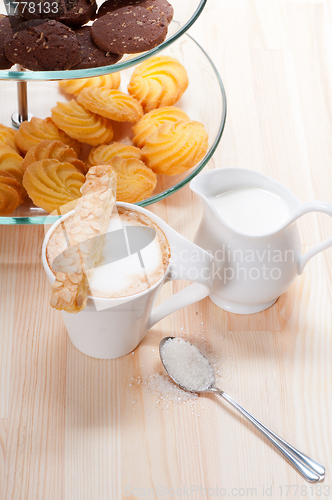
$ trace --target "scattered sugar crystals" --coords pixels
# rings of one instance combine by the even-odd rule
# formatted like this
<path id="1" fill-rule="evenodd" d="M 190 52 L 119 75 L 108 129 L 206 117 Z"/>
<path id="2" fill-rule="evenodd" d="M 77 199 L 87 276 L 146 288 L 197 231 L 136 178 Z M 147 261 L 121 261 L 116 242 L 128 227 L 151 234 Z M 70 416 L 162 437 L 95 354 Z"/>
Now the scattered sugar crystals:
<path id="1" fill-rule="evenodd" d="M 168 376 L 163 375 L 156 373 L 146 378 L 144 382 L 144 388 L 146 392 L 158 395 L 158 399 L 156 400 L 156 404 L 160 404 L 161 400 L 166 406 L 168 409 L 169 403 L 178 404 L 191 404 L 192 402 L 197 403 L 198 395 L 183 390 L 176 385 L 174 383 Z"/>
<path id="2" fill-rule="evenodd" d="M 162 409 L 167 409 L 172 405 L 177 405 L 181 404 L 192 407 L 193 411 L 197 407 L 198 401 L 198 396 L 194 393 L 187 392 L 178 387 L 164 371 L 161 373 L 155 373 L 144 378 L 142 382 L 142 385 L 146 393 L 155 395 L 157 399 L 156 405 Z M 192 337 L 186 337 L 184 334 L 186 340 L 195 345 L 200 352 L 207 358 L 212 367 L 217 379 L 223 376 L 221 368 L 222 364 L 226 358 L 218 354 L 212 345 L 212 340 L 207 340 L 198 333 Z"/>

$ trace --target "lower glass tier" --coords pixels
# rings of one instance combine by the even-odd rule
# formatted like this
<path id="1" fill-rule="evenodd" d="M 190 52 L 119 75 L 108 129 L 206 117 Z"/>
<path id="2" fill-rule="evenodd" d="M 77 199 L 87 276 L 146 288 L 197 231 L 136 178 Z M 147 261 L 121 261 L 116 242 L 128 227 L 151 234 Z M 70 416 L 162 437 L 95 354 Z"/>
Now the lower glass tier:
<path id="1" fill-rule="evenodd" d="M 202 170 L 212 156 L 221 138 L 225 123 L 226 115 L 226 99 L 224 87 L 215 66 L 199 44 L 188 35 L 184 35 L 182 38 L 163 51 L 163 55 L 175 57 L 182 63 L 188 72 L 189 82 L 188 88 L 180 100 L 176 105 L 185 111 L 191 120 L 196 120 L 203 123 L 209 135 L 209 148 L 203 160 L 188 172 L 175 176 L 158 176 L 158 183 L 152 196 L 137 205 L 146 206 L 161 200 L 174 193 L 184 186 Z M 71 97 L 61 91 L 57 82 L 48 81 L 28 82 L 28 109 L 34 116 L 42 118 L 50 116 L 52 107 L 56 105 L 56 101 L 66 101 Z M 45 211 L 33 205 L 30 200 L 21 205 L 9 216 L 0 216 L 0 225 L 7 224 L 43 224 L 47 215 Z M 11 127 L 11 116 L 17 109 L 17 86 L 15 82 L 0 82 L 0 96 L 1 101 L 0 112 L 0 123 Z M 128 124 L 118 124 L 114 127 L 116 131 L 115 141 L 119 141 L 132 135 L 131 128 Z M 121 85 L 120 90 L 126 91 L 133 69 L 128 69 L 121 72 Z"/>

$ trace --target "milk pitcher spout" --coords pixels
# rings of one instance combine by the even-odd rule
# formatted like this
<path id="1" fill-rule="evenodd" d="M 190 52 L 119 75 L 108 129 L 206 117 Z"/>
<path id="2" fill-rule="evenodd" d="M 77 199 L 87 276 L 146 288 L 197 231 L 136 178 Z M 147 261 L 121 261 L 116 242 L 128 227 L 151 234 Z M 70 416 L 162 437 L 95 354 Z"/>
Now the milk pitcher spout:
<path id="1" fill-rule="evenodd" d="M 284 293 L 313 256 L 332 245 L 332 237 L 319 244 L 304 255 L 296 221 L 304 214 L 315 211 L 326 213 L 332 217 L 332 203 L 315 201 L 302 204 L 288 188 L 269 177 L 250 170 L 234 168 L 222 168 L 200 174 L 191 182 L 190 187 L 203 202 L 203 215 L 195 237 L 195 243 L 210 252 L 214 258 L 213 283 L 210 298 L 218 306 L 228 311 L 240 314 L 247 314 L 259 312 L 268 308 Z"/>

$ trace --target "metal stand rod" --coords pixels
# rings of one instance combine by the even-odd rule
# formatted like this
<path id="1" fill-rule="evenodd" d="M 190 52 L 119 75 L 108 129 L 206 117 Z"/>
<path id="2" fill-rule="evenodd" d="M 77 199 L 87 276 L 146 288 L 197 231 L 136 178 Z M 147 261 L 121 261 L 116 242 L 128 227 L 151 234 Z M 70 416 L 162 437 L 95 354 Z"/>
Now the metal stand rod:
<path id="1" fill-rule="evenodd" d="M 32 115 L 28 113 L 27 85 L 27 82 L 23 81 L 18 81 L 17 84 L 18 108 L 18 112 L 13 113 L 12 118 L 12 123 L 14 127 L 18 128 L 22 122 L 30 119 Z M 17 64 L 17 71 L 24 71 L 24 68 Z"/>
<path id="2" fill-rule="evenodd" d="M 20 123 L 27 120 L 28 118 L 28 112 L 27 91 L 27 82 L 19 81 L 18 83 L 17 81 L 18 99 L 18 118 Z"/>

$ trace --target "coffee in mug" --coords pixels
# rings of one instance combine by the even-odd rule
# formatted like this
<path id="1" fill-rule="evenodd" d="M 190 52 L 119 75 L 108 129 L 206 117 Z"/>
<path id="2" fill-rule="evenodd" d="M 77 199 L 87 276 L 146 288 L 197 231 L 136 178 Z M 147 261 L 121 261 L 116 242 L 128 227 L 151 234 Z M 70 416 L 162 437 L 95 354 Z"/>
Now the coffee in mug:
<path id="1" fill-rule="evenodd" d="M 170 258 L 170 248 L 166 236 L 157 224 L 144 214 L 123 208 L 119 208 L 111 217 L 107 230 L 102 256 L 97 266 L 88 272 L 88 278 L 90 291 L 89 296 L 108 299 L 127 297 L 147 290 L 163 277 L 168 267 Z M 55 274 L 57 258 L 68 248 L 67 232 L 70 228 L 73 221 L 73 215 L 57 226 L 49 239 L 46 249 L 46 256 L 48 264 Z M 123 227 L 127 229 L 132 227 L 152 229 L 151 233 L 154 237 L 149 243 L 138 252 L 130 252 L 133 242 L 127 241 L 127 246 L 125 241 L 131 233 L 127 230 L 122 232 Z M 140 233 L 136 233 L 132 235 L 134 239 Z M 121 245 L 122 238 L 125 244 Z"/>
<path id="2" fill-rule="evenodd" d="M 135 248 L 131 253 L 140 254 L 146 271 L 150 270 L 149 277 L 149 288 L 143 280 L 132 281 L 133 274 L 129 272 L 129 287 L 123 286 L 122 282 L 116 282 L 116 293 L 137 292 L 133 294 L 117 298 L 88 297 L 86 308 L 76 314 L 60 311 L 70 339 L 76 348 L 88 355 L 103 359 L 113 359 L 128 353 L 136 347 L 152 327 L 166 316 L 208 296 L 211 290 L 213 259 L 209 253 L 191 242 L 178 233 L 156 215 L 141 207 L 125 203 L 118 202 L 116 206 L 120 214 L 117 223 L 112 215 L 113 223 L 121 227 L 121 219 L 132 224 L 144 224 L 138 228 L 148 231 L 154 227 L 159 243 L 161 258 L 157 251 L 148 245 L 138 252 Z M 56 260 L 56 240 L 52 238 L 59 225 L 65 224 L 73 216 L 73 212 L 69 212 L 56 222 L 47 232 L 42 249 L 42 260 L 45 271 L 50 282 L 55 283 L 55 274 L 51 266 Z M 179 291 L 154 308 L 157 297 L 164 283 L 178 279 L 191 281 L 192 284 Z M 103 287 L 105 281 L 101 280 L 96 287 L 101 294 L 114 293 L 114 288 Z M 139 287 L 146 287 L 143 291 L 138 292 L 139 288 L 131 287 L 133 283 L 139 283 Z M 104 272 L 108 255 L 104 255 L 104 264 L 99 268 Z M 111 243 L 113 239 L 114 231 L 109 233 Z M 113 261 L 120 267 L 120 260 Z M 161 279 L 157 278 L 163 269 Z M 153 279 L 158 280 L 152 285 Z"/>

